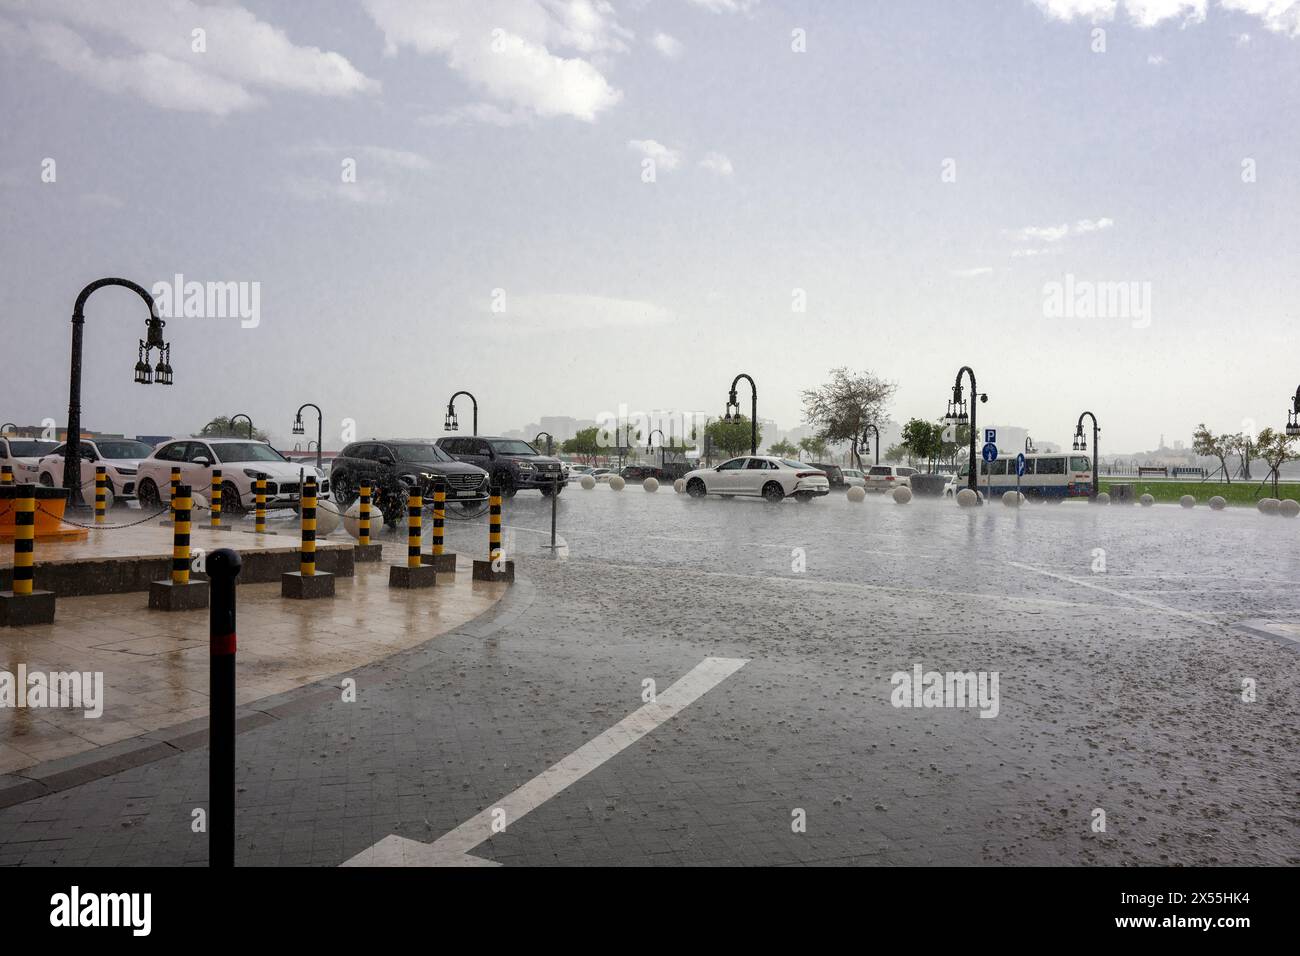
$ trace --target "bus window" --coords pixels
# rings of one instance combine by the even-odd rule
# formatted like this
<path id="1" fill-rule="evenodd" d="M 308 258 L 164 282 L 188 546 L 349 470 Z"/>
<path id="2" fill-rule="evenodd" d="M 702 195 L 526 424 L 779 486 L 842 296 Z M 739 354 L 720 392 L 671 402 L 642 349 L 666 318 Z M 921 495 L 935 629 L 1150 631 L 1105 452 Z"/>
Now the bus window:
<path id="1" fill-rule="evenodd" d="M 999 459 L 991 463 L 990 474 L 993 476 L 1002 476 L 1007 474 L 1007 467 L 1008 461 L 1005 459 Z"/>
<path id="2" fill-rule="evenodd" d="M 1036 473 L 1040 475 L 1061 475 L 1065 474 L 1065 457 L 1039 457 L 1037 461 Z"/>
<path id="3" fill-rule="evenodd" d="M 1035 463 L 1036 459 L 1031 457 L 1026 456 L 1023 474 L 1027 476 L 1035 474 Z"/>
<path id="4" fill-rule="evenodd" d="M 1072 456 L 1070 460 L 1070 466 L 1072 471 L 1077 472 L 1091 472 L 1091 461 L 1088 457 L 1078 456 Z"/>

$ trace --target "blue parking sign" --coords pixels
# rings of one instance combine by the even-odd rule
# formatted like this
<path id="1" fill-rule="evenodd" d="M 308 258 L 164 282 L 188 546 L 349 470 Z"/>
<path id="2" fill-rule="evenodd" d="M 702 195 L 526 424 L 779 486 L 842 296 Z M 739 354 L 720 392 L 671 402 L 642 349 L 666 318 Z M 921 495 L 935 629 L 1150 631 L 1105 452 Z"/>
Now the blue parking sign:
<path id="1" fill-rule="evenodd" d="M 985 429 L 985 444 L 996 444 L 996 429 L 990 428 Z"/>
<path id="2" fill-rule="evenodd" d="M 983 446 L 982 453 L 982 457 L 985 462 L 993 462 L 997 460 L 998 456 L 998 450 L 996 445 L 991 443 L 987 443 Z"/>
<path id="3" fill-rule="evenodd" d="M 1016 462 L 1016 472 L 1018 477 L 1024 475 L 1025 471 L 1026 462 L 1024 454 L 1022 453 L 1017 455 Z"/>

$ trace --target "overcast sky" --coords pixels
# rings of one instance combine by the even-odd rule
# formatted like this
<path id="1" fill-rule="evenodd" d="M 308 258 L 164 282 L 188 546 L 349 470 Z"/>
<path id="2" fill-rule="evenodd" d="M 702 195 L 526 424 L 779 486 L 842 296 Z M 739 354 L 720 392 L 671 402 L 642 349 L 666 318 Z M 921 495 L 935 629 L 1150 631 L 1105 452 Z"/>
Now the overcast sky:
<path id="1" fill-rule="evenodd" d="M 1083 408 L 1096 411 L 1108 450 L 1139 450 L 1189 435 L 1200 420 L 1223 432 L 1281 424 L 1297 380 L 1297 211 L 1300 207 L 1300 0 L 770 0 L 521 0 L 196 3 L 189 0 L 0 0 L 0 343 L 0 419 L 66 422 L 70 308 L 81 286 L 98 277 L 258 284 L 258 324 L 208 315 L 168 321 L 176 383 L 170 390 L 131 382 L 144 310 L 126 291 L 99 291 L 88 307 L 83 423 L 95 429 L 148 434 L 190 432 L 215 416 L 243 412 L 285 440 L 299 403 L 320 403 L 330 432 L 350 417 L 361 434 L 439 435 L 447 396 L 461 388 L 479 396 L 481 432 L 506 431 L 552 413 L 588 418 L 616 408 L 721 411 L 732 376 L 743 370 L 758 379 L 761 417 L 800 424 L 800 392 L 841 364 L 898 382 L 893 418 L 941 416 L 958 366 L 972 364 L 990 398 L 980 415 L 1065 445 Z M 1129 313 L 1092 319 L 1051 312 L 1052 282 L 1072 297 L 1088 283 L 1135 283 Z"/>

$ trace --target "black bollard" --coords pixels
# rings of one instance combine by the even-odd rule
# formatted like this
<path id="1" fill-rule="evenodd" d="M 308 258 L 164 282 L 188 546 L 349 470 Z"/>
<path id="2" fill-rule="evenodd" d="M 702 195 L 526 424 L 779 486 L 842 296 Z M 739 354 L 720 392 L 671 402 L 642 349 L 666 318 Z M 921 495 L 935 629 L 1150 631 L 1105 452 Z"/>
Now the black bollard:
<path id="1" fill-rule="evenodd" d="M 236 579 L 243 565 L 239 554 L 232 549 L 222 548 L 213 551 L 206 557 L 205 568 L 210 581 L 210 746 L 209 789 L 209 865 L 213 868 L 232 868 L 234 864 L 235 836 L 235 730 L 236 668 Z"/>

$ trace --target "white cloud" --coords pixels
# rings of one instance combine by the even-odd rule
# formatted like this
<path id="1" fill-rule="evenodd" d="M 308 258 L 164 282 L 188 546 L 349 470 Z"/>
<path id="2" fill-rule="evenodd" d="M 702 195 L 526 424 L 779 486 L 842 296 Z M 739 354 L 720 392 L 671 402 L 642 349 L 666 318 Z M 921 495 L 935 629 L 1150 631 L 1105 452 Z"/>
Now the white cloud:
<path id="1" fill-rule="evenodd" d="M 683 44 L 671 35 L 658 31 L 651 39 L 651 43 L 658 52 L 670 59 L 675 59 L 681 56 L 684 49 Z"/>
<path id="2" fill-rule="evenodd" d="M 714 13 L 746 13 L 753 9 L 759 4 L 760 0 L 689 0 L 692 4 Z"/>
<path id="3" fill-rule="evenodd" d="M 1206 15 L 1207 0 L 1124 0 L 1125 9 L 1131 21 L 1142 28 L 1149 28 L 1169 19 L 1181 18 L 1185 24 L 1204 22 Z"/>
<path id="4" fill-rule="evenodd" d="M 1300 0 L 1219 0 L 1221 7 L 1226 10 L 1249 14 L 1261 19 L 1268 30 L 1294 37 L 1300 36 Z M 1250 43 L 1249 34 L 1242 34 L 1245 40 L 1238 39 L 1239 44 Z"/>
<path id="5" fill-rule="evenodd" d="M 679 167 L 683 158 L 683 153 L 679 150 L 672 149 L 652 139 L 645 140 L 630 140 L 627 145 L 631 149 L 640 153 L 644 156 L 654 160 L 657 166 L 667 170 L 673 170 Z"/>
<path id="6" fill-rule="evenodd" d="M 965 269 L 953 270 L 950 275 L 960 278 L 971 278 L 991 274 L 994 270 L 990 267 L 976 267 Z"/>
<path id="7" fill-rule="evenodd" d="M 618 24 L 606 0 L 450 0 L 435 5 L 419 0 L 364 0 L 364 7 L 385 36 L 385 52 L 392 56 L 405 46 L 423 55 L 438 55 L 471 86 L 509 111 L 521 109 L 541 117 L 570 116 L 589 122 L 621 100 L 621 95 L 601 72 L 610 55 L 625 52 L 631 33 Z M 567 57 L 552 51 L 568 48 L 584 55 Z"/>
<path id="8" fill-rule="evenodd" d="M 1011 231 L 1009 235 L 1017 241 L 1024 242 L 1036 242 L 1056 243 L 1068 237 L 1101 231 L 1113 227 L 1114 221 L 1109 218 L 1103 217 L 1095 220 L 1083 218 L 1072 224 L 1066 223 L 1050 226 L 1030 226 Z"/>
<path id="9" fill-rule="evenodd" d="M 1162 55 L 1156 54 L 1150 54 L 1147 58 L 1148 64 L 1158 66 L 1166 64 L 1167 62 L 1166 58 Z"/>
<path id="10" fill-rule="evenodd" d="M 699 166 L 723 176 L 731 176 L 734 170 L 731 162 L 728 157 L 721 153 L 717 152 L 710 152 L 699 162 Z"/>
<path id="11" fill-rule="evenodd" d="M 1242 32 L 1244 33 L 1234 33 L 1229 35 L 1234 37 L 1237 46 L 1242 47 L 1248 46 L 1251 42 L 1251 34 Z"/>
<path id="12" fill-rule="evenodd" d="M 225 115 L 265 103 L 258 91 L 283 91 L 325 96 L 342 96 L 379 90 L 379 84 L 359 71 L 342 55 L 292 43 L 284 32 L 237 5 L 203 6 L 187 0 L 135 0 L 128 4 L 110 4 L 87 0 L 0 0 L 0 10 L 21 18 L 13 21 L 0 19 L 0 35 L 9 51 L 28 50 L 109 93 L 135 95 L 160 108 Z M 206 30 L 206 52 L 192 51 L 192 30 Z M 79 30 L 97 36 L 96 44 L 106 39 L 113 52 L 96 49 Z"/>
<path id="13" fill-rule="evenodd" d="M 1069 21 L 1079 18 L 1088 19 L 1093 21 L 1112 20 L 1119 0 L 1033 0 L 1034 4 L 1050 18 Z"/>

